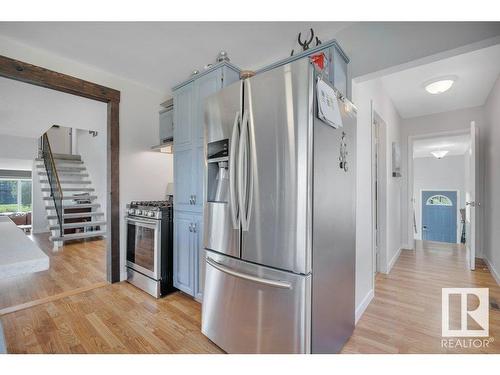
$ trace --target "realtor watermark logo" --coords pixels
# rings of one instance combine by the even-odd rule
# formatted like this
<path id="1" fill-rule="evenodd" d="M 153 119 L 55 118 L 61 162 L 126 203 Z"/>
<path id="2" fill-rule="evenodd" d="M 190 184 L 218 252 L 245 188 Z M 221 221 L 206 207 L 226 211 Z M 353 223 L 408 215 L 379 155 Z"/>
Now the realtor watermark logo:
<path id="1" fill-rule="evenodd" d="M 489 288 L 442 288 L 442 337 L 449 339 L 441 339 L 441 347 L 452 348 L 479 348 L 488 347 L 494 339 L 489 336 Z M 472 337 L 476 339 L 462 339 Z"/>

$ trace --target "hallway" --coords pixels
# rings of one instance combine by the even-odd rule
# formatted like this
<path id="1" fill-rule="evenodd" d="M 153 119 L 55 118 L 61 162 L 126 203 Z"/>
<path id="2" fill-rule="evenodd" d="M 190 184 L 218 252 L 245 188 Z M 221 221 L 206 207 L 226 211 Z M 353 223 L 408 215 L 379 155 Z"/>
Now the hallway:
<path id="1" fill-rule="evenodd" d="M 377 274 L 375 284 L 375 297 L 359 321 L 351 338 L 344 347 L 342 353 L 498 353 L 500 349 L 500 311 L 490 309 L 490 324 L 489 337 L 493 337 L 495 341 L 491 342 L 488 348 L 476 349 L 449 349 L 441 347 L 441 288 L 462 287 L 474 287 L 489 288 L 490 300 L 500 301 L 500 288 L 481 259 L 476 259 L 476 271 L 467 270 L 466 249 L 461 245 L 417 241 L 416 251 L 404 250 L 389 274 Z"/>

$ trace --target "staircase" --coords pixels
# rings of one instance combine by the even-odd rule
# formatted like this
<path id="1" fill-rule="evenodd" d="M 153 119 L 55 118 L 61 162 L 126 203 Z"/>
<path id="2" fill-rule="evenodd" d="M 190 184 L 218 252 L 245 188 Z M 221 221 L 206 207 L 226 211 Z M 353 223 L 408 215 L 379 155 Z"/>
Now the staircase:
<path id="1" fill-rule="evenodd" d="M 103 236 L 107 233 L 103 228 L 106 224 L 103 213 L 100 209 L 100 204 L 96 203 L 97 196 L 89 178 L 89 175 L 80 155 L 53 154 L 49 151 L 49 157 L 36 159 L 37 172 L 41 185 L 41 189 L 49 223 L 51 234 L 50 239 L 55 245 L 59 245 L 68 240 L 78 240 Z M 49 164 L 48 169 L 45 164 Z M 58 219 L 61 215 L 62 220 Z"/>

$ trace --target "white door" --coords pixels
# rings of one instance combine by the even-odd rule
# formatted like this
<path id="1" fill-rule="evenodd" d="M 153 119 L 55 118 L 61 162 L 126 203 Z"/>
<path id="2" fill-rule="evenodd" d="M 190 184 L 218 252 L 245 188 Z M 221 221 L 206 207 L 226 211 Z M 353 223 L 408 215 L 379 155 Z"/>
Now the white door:
<path id="1" fill-rule="evenodd" d="M 466 246 L 468 254 L 469 266 L 471 270 L 475 270 L 476 236 L 476 203 L 476 178 L 476 166 L 477 134 L 478 130 L 474 121 L 471 122 L 470 133 L 471 141 L 468 155 L 468 161 L 466 181 Z"/>

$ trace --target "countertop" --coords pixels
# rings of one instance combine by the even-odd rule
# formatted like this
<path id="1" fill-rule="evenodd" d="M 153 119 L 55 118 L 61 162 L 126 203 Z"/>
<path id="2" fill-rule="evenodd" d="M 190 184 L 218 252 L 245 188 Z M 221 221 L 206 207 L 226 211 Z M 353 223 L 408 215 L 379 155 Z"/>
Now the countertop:
<path id="1" fill-rule="evenodd" d="M 30 273 L 42 271 L 49 269 L 49 257 L 32 241 L 7 217 L 0 217 L 0 279 Z"/>

